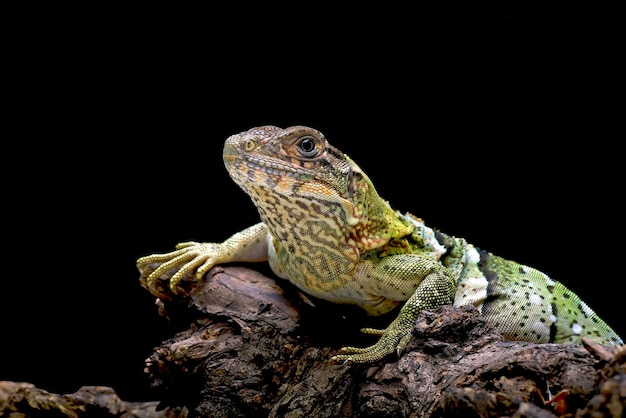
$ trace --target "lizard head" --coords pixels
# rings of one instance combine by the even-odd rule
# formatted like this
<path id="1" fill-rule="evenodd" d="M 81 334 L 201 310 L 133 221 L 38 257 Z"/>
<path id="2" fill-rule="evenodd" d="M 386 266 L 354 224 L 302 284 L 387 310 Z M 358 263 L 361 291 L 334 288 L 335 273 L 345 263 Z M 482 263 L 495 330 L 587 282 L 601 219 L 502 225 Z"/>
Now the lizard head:
<path id="1" fill-rule="evenodd" d="M 229 137 L 225 143 L 223 157 L 225 165 L 232 179 L 248 194 L 254 199 L 254 195 L 261 193 L 266 197 L 267 193 L 289 198 L 313 196 L 318 198 L 323 196 L 334 201 L 350 198 L 352 165 L 349 159 L 340 151 L 329 144 L 321 132 L 305 126 L 295 126 L 284 129 L 273 126 L 261 126 Z"/>
<path id="2" fill-rule="evenodd" d="M 369 179 L 349 157 L 331 145 L 319 131 L 305 126 L 295 126 L 284 129 L 273 126 L 261 126 L 229 137 L 224 144 L 223 159 L 229 175 L 252 199 L 264 223 L 270 228 L 273 236 L 286 240 L 299 240 L 315 231 L 322 231 L 326 240 L 335 240 L 336 245 L 356 246 L 365 249 L 383 245 L 393 236 L 406 234 L 411 227 L 398 220 L 393 211 L 378 195 Z"/>

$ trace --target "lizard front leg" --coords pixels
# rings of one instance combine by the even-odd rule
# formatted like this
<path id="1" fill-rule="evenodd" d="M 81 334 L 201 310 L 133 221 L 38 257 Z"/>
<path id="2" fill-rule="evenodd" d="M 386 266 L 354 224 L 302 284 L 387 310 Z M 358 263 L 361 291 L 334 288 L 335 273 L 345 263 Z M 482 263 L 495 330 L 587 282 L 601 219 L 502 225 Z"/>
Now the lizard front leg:
<path id="1" fill-rule="evenodd" d="M 397 316 L 386 329 L 382 330 L 367 328 L 361 330 L 365 333 L 380 336 L 379 340 L 373 345 L 365 348 L 345 347 L 340 350 L 341 354 L 334 356 L 333 360 L 339 361 L 346 360 L 357 362 L 370 362 L 378 360 L 394 352 L 401 353 L 409 341 L 417 318 L 421 311 L 453 303 L 456 289 L 456 279 L 449 270 L 431 258 L 415 254 L 405 254 L 385 257 L 378 262 L 370 274 L 375 276 L 381 281 L 380 286 L 390 292 L 383 296 L 399 298 L 406 294 L 408 289 L 415 289 L 402 308 Z"/>
<path id="2" fill-rule="evenodd" d="M 154 295 L 158 297 L 166 297 L 157 288 L 156 283 L 161 276 L 171 270 L 177 269 L 170 279 L 169 284 L 170 289 L 175 295 L 178 290 L 178 283 L 184 276 L 195 269 L 196 280 L 201 280 L 202 276 L 215 265 L 232 262 L 251 262 L 266 261 L 268 257 L 268 231 L 266 225 L 262 223 L 258 223 L 233 235 L 221 243 L 210 243 L 184 242 L 176 245 L 176 250 L 168 253 L 145 256 L 138 259 L 136 263 L 138 270 L 143 273 L 149 264 L 160 263 L 158 267 L 146 277 L 146 288 Z"/>

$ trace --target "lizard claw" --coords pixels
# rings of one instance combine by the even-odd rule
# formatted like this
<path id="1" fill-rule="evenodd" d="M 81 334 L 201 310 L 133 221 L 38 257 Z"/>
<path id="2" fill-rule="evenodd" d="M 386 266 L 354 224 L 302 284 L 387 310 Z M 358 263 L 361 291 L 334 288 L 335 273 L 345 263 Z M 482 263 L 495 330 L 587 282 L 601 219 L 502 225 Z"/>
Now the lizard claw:
<path id="1" fill-rule="evenodd" d="M 182 278 L 195 269 L 196 271 L 195 278 L 199 281 L 208 270 L 216 264 L 215 260 L 216 252 L 218 245 L 210 243 L 185 242 L 177 245 L 176 250 L 168 253 L 151 255 L 139 258 L 137 261 L 137 268 L 142 272 L 146 269 L 147 265 L 154 263 L 161 263 L 158 267 L 148 274 L 145 286 L 151 293 L 159 297 L 165 296 L 157 287 L 157 283 L 159 279 L 167 273 L 173 270 L 178 270 L 169 278 L 169 290 L 174 294 L 180 293 L 178 285 Z"/>
<path id="2" fill-rule="evenodd" d="M 383 330 L 368 328 L 362 329 L 362 332 L 374 335 L 379 335 L 380 339 L 373 345 L 365 348 L 353 347 L 344 347 L 339 350 L 340 354 L 331 357 L 333 361 L 350 361 L 358 363 L 373 362 L 381 359 L 395 352 L 399 357 L 410 340 L 411 334 L 411 328 L 405 329 L 395 326 L 392 323 L 387 329 Z"/>

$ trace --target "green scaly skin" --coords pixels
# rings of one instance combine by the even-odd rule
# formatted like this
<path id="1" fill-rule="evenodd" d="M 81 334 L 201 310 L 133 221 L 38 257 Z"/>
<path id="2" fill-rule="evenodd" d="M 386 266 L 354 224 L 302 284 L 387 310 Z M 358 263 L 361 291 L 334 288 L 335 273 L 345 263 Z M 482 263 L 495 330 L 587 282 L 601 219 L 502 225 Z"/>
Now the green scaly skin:
<path id="1" fill-rule="evenodd" d="M 617 345 L 624 344 L 617 334 L 571 291 L 541 272 L 476 248 L 464 240 L 427 227 L 421 219 L 392 209 L 386 201 L 380 198 L 368 177 L 350 158 L 329 144 L 320 131 L 297 125 L 286 129 L 264 125 L 230 137 L 225 142 L 223 159 L 230 176 L 250 197 L 256 206 L 262 221 L 234 235 L 222 243 L 180 243 L 173 252 L 142 257 L 136 263 L 141 272 L 151 263 L 162 264 L 147 277 L 146 286 L 157 297 L 171 297 L 158 291 L 156 283 L 164 273 L 177 268 L 169 283 L 172 294 L 177 294 L 179 280 L 194 269 L 198 281 L 213 266 L 224 263 L 268 261 L 275 274 L 290 281 L 306 293 L 336 303 L 358 305 L 371 315 L 381 315 L 403 304 L 396 319 L 384 330 L 366 328 L 362 331 L 381 337 L 374 345 L 364 348 L 346 347 L 332 359 L 359 362 L 376 361 L 394 352 L 400 353 L 407 344 L 420 311 L 450 304 L 458 306 L 470 303 L 478 307 L 487 320 L 498 328 L 505 338 L 540 343 L 580 343 L 584 335 L 604 344 Z"/>

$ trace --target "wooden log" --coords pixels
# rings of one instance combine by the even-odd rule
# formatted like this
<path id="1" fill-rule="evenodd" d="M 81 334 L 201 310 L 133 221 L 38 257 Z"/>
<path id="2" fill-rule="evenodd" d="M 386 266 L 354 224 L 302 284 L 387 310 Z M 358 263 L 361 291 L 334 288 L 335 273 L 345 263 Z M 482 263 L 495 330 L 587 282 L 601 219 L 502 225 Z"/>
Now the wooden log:
<path id="1" fill-rule="evenodd" d="M 163 408 L 187 407 L 191 415 L 235 417 L 263 416 L 274 417 L 441 417 L 474 416 L 486 417 L 521 416 L 527 417 L 580 416 L 622 416 L 626 399 L 625 349 L 611 349 L 591 343 L 584 346 L 503 341 L 498 332 L 488 326 L 474 306 L 455 308 L 448 306 L 422 313 L 416 324 L 413 337 L 404 353 L 370 364 L 334 363 L 331 358 L 341 346 L 355 344 L 354 330 L 381 320 L 359 314 L 345 306 L 330 304 L 300 295 L 286 282 L 278 282 L 254 270 L 237 266 L 218 266 L 211 270 L 202 282 L 196 283 L 188 276 L 183 282 L 188 295 L 161 303 L 162 311 L 178 324 L 180 331 L 162 343 L 146 361 L 146 370 Z M 360 342 L 364 345 L 373 343 L 373 337 L 362 336 Z M 140 276 L 143 284 L 151 268 Z"/>

